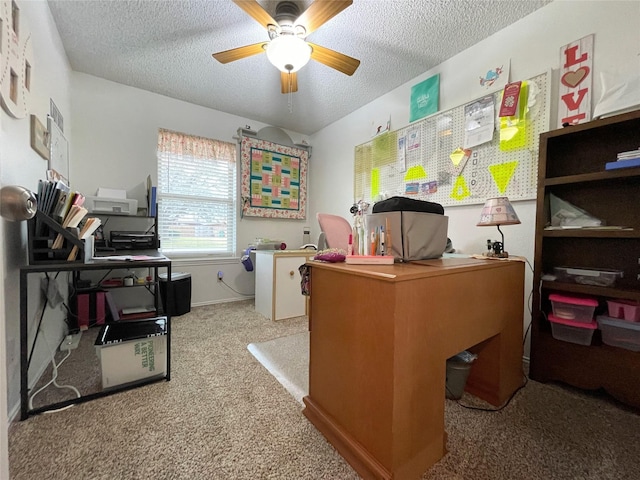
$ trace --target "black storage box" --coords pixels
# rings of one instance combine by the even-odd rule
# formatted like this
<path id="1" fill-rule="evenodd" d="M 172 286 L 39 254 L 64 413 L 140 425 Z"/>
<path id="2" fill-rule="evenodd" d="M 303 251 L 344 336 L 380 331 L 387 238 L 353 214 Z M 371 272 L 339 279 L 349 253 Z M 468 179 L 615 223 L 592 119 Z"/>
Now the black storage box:
<path id="1" fill-rule="evenodd" d="M 167 274 L 159 274 L 160 289 L 163 311 L 172 316 L 178 316 L 190 312 L 191 304 L 191 273 L 177 272 L 171 274 L 171 288 L 167 292 Z M 167 305 L 167 298 L 171 298 L 172 308 L 168 312 Z"/>
<path id="2" fill-rule="evenodd" d="M 395 196 L 375 203 L 372 209 L 372 213 L 382 213 L 400 211 L 406 211 L 444 215 L 444 209 L 441 204 L 422 200 L 398 196 Z"/>

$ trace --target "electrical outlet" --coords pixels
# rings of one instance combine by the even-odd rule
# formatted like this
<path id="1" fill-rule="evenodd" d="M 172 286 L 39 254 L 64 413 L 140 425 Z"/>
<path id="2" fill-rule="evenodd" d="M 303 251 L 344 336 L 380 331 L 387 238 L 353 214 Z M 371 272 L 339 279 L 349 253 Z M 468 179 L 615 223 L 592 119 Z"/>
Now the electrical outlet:
<path id="1" fill-rule="evenodd" d="M 63 351 L 72 350 L 77 348 L 79 344 L 82 334 L 81 332 L 75 334 L 66 336 L 60 345 L 60 350 Z"/>
<path id="2" fill-rule="evenodd" d="M 223 273 L 222 271 L 218 271 L 217 276 L 217 277 L 220 282 L 223 278 Z"/>

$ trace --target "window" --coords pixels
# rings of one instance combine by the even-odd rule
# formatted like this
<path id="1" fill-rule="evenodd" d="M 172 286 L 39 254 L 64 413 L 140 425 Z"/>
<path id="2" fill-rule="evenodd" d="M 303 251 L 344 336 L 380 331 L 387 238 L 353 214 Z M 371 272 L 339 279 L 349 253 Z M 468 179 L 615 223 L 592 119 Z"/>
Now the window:
<path id="1" fill-rule="evenodd" d="M 236 243 L 236 147 L 234 143 L 226 142 L 160 129 L 158 141 L 158 232 L 160 236 L 163 253 L 231 256 L 235 256 Z"/>

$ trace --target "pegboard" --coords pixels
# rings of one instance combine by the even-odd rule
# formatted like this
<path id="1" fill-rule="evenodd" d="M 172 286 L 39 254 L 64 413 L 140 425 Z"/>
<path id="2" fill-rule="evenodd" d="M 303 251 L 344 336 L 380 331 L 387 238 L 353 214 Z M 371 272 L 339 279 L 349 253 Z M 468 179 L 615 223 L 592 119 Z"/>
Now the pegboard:
<path id="1" fill-rule="evenodd" d="M 512 201 L 536 198 L 539 135 L 549 129 L 550 72 L 545 72 L 526 81 L 526 106 L 518 132 L 510 139 L 503 120 L 501 142 L 501 120 L 498 115 L 502 98 L 502 90 L 493 94 L 495 118 L 492 140 L 468 149 L 466 159 L 460 162 L 458 157 L 450 158 L 455 150 L 465 145 L 465 112 L 474 101 L 415 122 L 401 129 L 380 135 L 365 143 L 355 147 L 354 176 L 354 201 L 362 200 L 372 203 L 381 196 L 405 196 L 439 203 L 445 206 L 483 204 L 488 197 L 507 196 Z"/>

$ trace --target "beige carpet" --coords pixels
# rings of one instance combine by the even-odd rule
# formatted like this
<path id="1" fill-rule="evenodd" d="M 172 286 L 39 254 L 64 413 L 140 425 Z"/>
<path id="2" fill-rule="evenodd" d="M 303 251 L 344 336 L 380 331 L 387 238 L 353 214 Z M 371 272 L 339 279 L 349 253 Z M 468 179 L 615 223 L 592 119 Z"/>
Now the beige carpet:
<path id="1" fill-rule="evenodd" d="M 303 404 L 302 398 L 308 394 L 309 348 L 309 332 L 303 332 L 298 334 L 287 336 L 264 342 L 249 344 L 247 348 L 252 354 L 283 386 L 302 406 Z"/>
<path id="2" fill-rule="evenodd" d="M 246 346 L 306 332 L 307 320 L 303 317 L 273 323 L 255 312 L 251 301 L 194 308 L 191 313 L 173 319 L 172 379 L 91 401 L 60 412 L 40 415 L 10 425 L 9 438 L 11 480 L 62 479 L 100 480 L 141 479 L 169 480 L 358 479 L 354 471 L 301 413 L 302 407 L 250 353 Z M 640 466 L 640 416 L 612 402 L 567 389 L 530 381 L 503 411 L 493 413 L 469 410 L 448 399 L 444 405 L 449 454 L 422 476 L 422 480 L 557 480 L 608 480 L 637 479 Z M 81 368 L 79 358 L 64 364 L 85 375 L 93 372 L 93 347 L 88 346 L 89 367 Z M 74 382 L 74 372 L 60 372 L 65 383 Z M 85 380 L 77 383 L 93 389 L 96 381 Z M 460 402 L 473 403 L 474 399 L 465 395 Z"/>

